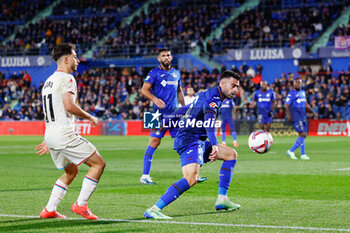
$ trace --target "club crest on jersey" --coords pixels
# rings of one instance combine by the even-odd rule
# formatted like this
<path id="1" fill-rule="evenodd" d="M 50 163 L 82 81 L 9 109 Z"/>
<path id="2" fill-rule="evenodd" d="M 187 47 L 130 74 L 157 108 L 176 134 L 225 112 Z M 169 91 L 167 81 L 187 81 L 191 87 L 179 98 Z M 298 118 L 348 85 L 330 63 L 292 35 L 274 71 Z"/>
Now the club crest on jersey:
<path id="1" fill-rule="evenodd" d="M 217 104 L 214 102 L 212 102 L 208 105 L 212 108 L 217 107 Z"/>
<path id="2" fill-rule="evenodd" d="M 177 75 L 174 73 L 171 75 L 175 78 L 177 78 Z"/>

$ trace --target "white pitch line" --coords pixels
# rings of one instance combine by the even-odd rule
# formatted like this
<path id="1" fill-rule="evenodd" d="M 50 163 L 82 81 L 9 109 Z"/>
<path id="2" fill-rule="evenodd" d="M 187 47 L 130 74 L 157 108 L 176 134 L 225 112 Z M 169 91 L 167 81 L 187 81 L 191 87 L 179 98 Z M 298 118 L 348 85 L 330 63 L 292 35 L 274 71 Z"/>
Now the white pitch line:
<path id="1" fill-rule="evenodd" d="M 333 169 L 331 170 L 342 171 L 350 171 L 350 168 L 341 168 L 337 169 Z"/>
<path id="2" fill-rule="evenodd" d="M 169 224 L 188 225 L 192 225 L 211 226 L 234 227 L 254 228 L 281 229 L 305 230 L 318 231 L 331 231 L 346 232 L 350 232 L 350 229 L 332 228 L 305 227 L 291 226 L 281 226 L 265 225 L 243 224 L 235 224 L 217 223 L 195 222 L 188 222 L 170 221 L 148 220 L 138 220 L 116 219 L 98 219 L 97 221 L 121 222 L 125 222 L 150 223 Z M 40 216 L 24 215 L 16 215 L 0 214 L 0 217 L 7 217 L 30 218 L 40 218 Z M 87 219 L 79 218 L 71 218 L 69 217 L 64 219 L 59 219 L 62 220 L 85 220 Z"/>

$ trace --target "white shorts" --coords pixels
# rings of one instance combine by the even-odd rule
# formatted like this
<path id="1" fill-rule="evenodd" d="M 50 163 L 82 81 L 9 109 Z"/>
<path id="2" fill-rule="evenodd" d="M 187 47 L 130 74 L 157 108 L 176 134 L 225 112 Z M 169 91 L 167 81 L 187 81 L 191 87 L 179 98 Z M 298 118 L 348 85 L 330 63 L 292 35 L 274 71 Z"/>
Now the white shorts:
<path id="1" fill-rule="evenodd" d="M 77 134 L 76 133 L 74 139 L 70 141 L 70 143 L 66 145 L 66 148 L 58 150 L 50 148 L 49 148 L 52 159 L 54 163 L 59 170 L 61 170 L 65 168 L 72 163 L 76 165 L 79 165 L 87 160 L 93 155 L 97 152 L 97 150 L 95 146 L 86 139 Z"/>

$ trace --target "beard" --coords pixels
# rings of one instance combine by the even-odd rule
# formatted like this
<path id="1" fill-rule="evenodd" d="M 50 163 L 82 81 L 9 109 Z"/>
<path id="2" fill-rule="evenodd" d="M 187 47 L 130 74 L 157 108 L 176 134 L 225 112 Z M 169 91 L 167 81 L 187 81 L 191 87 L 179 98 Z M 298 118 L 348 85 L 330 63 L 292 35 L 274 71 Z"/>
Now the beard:
<path id="1" fill-rule="evenodd" d="M 171 66 L 171 62 L 165 63 L 166 62 L 161 62 L 161 65 L 166 68 L 169 68 Z"/>
<path id="2" fill-rule="evenodd" d="M 73 64 L 72 65 L 71 67 L 70 67 L 73 72 L 77 71 L 77 65 Z"/>

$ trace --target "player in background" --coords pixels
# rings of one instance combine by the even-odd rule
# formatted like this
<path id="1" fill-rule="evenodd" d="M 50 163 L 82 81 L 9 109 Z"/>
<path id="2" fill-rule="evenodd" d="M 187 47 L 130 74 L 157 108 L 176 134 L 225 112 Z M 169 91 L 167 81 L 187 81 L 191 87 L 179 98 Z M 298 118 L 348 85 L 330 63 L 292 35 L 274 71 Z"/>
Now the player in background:
<path id="1" fill-rule="evenodd" d="M 222 145 L 226 146 L 226 125 L 228 124 L 230 128 L 231 134 L 233 139 L 233 143 L 234 147 L 238 147 L 239 146 L 237 142 L 237 134 L 235 128 L 234 116 L 235 108 L 235 104 L 233 100 L 234 99 L 225 99 L 222 103 L 220 110 L 221 112 L 221 118 L 222 122 L 221 126 L 222 132 Z"/>
<path id="2" fill-rule="evenodd" d="M 77 87 L 75 79 L 71 73 L 76 71 L 79 63 L 75 50 L 75 45 L 70 43 L 57 45 L 52 52 L 52 56 L 57 64 L 58 68 L 46 81 L 42 89 L 43 106 L 45 118 L 45 134 L 44 141 L 40 144 L 36 146 L 37 154 L 41 155 L 50 152 L 52 158 L 54 163 L 59 170 L 64 170 L 65 172 L 55 183 L 49 200 L 46 206 L 42 211 L 40 215 L 41 218 L 65 218 L 65 216 L 57 212 L 57 206 L 64 197 L 69 186 L 78 174 L 78 166 L 83 163 L 90 167 L 83 181 L 81 191 L 76 202 L 71 207 L 72 211 L 88 219 L 92 220 L 99 219 L 88 209 L 87 202 L 95 190 L 98 182 L 105 168 L 105 162 L 95 147 L 88 141 L 76 133 L 74 124 L 75 116 L 89 120 L 93 127 L 98 126 L 98 119 L 83 110 L 76 104 L 77 94 Z"/>
<path id="3" fill-rule="evenodd" d="M 232 71 L 226 71 L 221 74 L 220 83 L 218 86 L 209 89 L 200 93 L 191 105 L 182 107 L 178 111 L 184 108 L 188 108 L 187 112 L 181 120 L 185 122 L 185 127 L 180 127 L 174 141 L 174 147 L 180 156 L 181 163 L 183 174 L 183 178 L 171 185 L 155 205 L 145 211 L 144 217 L 155 219 L 172 219 L 161 213 L 161 210 L 175 200 L 182 194 L 196 184 L 200 168 L 204 162 L 213 162 L 217 159 L 224 160 L 219 173 L 219 186 L 218 197 L 214 207 L 218 210 L 228 210 L 232 211 L 240 208 L 240 205 L 232 203 L 227 197 L 227 193 L 232 177 L 237 158 L 237 154 L 234 149 L 218 144 L 215 132 L 215 125 L 210 125 L 204 128 L 205 122 L 215 122 L 218 109 L 219 109 L 223 100 L 227 98 L 233 98 L 238 91 L 240 76 Z M 195 122 L 195 124 L 186 126 L 186 122 Z M 202 122 L 202 126 L 197 122 Z M 208 137 L 209 141 L 206 140 Z"/>
<path id="4" fill-rule="evenodd" d="M 305 139 L 307 136 L 307 132 L 306 109 L 312 112 L 313 116 L 317 118 L 318 116 L 307 102 L 306 95 L 304 90 L 302 90 L 302 79 L 294 79 L 294 89 L 289 92 L 286 98 L 286 114 L 290 122 L 292 122 L 294 129 L 300 134 L 296 141 L 294 145 L 286 152 L 288 156 L 292 159 L 297 159 L 294 152 L 300 146 L 301 154 L 301 159 L 306 160 L 311 159 L 306 155 L 305 150 Z"/>
<path id="5" fill-rule="evenodd" d="M 158 56 L 159 66 L 151 70 L 146 78 L 142 88 L 142 94 L 147 98 L 154 103 L 154 111 L 158 111 L 163 115 L 171 114 L 175 111 L 178 104 L 178 101 L 183 107 L 185 105 L 183 92 L 181 86 L 181 73 L 176 69 L 171 67 L 171 62 L 173 58 L 169 49 L 160 49 Z M 152 163 L 153 156 L 163 137 L 167 130 L 161 130 L 151 130 L 148 146 L 144 154 L 143 165 L 143 173 L 139 181 L 144 184 L 155 184 L 149 175 Z M 169 128 L 171 137 L 175 137 L 177 130 L 176 128 Z"/>
<path id="6" fill-rule="evenodd" d="M 261 81 L 260 83 L 261 89 L 256 91 L 253 98 L 253 106 L 254 108 L 257 104 L 258 121 L 260 128 L 260 129 L 270 131 L 271 124 L 272 122 L 273 110 L 275 107 L 275 103 L 274 92 L 270 89 L 268 89 L 268 85 L 266 81 Z"/>
<path id="7" fill-rule="evenodd" d="M 191 104 L 194 100 L 195 98 L 195 94 L 194 89 L 190 86 L 189 86 L 186 91 L 186 96 L 185 94 L 184 99 L 185 105 Z"/>

